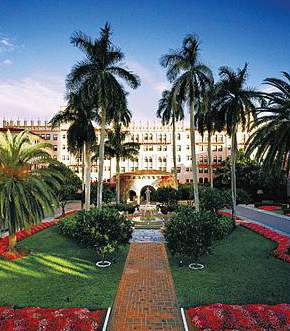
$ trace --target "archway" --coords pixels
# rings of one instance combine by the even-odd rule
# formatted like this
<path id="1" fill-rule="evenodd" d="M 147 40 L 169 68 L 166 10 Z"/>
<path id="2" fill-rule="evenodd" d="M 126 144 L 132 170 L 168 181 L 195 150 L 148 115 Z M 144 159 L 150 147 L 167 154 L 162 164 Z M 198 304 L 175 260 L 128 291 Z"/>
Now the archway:
<path id="1" fill-rule="evenodd" d="M 128 192 L 128 196 L 129 202 L 135 203 L 134 202 L 138 203 L 137 202 L 137 195 L 135 191 L 133 190 L 129 190 Z"/>
<path id="2" fill-rule="evenodd" d="M 155 200 L 155 191 L 156 191 L 154 187 L 150 185 L 147 185 L 143 187 L 140 191 L 140 202 L 141 204 L 146 202 L 146 193 L 145 193 L 147 189 L 149 189 L 151 193 L 150 194 L 150 202 L 154 202 Z"/>

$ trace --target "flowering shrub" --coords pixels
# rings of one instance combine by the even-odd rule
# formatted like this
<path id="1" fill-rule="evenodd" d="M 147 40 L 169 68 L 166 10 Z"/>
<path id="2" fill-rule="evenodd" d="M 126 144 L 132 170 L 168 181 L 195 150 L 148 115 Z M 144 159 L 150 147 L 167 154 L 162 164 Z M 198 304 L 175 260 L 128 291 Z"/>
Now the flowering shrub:
<path id="1" fill-rule="evenodd" d="M 42 223 L 39 224 L 34 226 L 29 230 L 21 230 L 16 233 L 17 242 L 18 241 L 20 241 L 34 234 L 54 225 L 63 217 L 71 214 L 75 212 L 75 210 L 73 210 L 64 214 L 64 215 L 54 219 L 54 220 Z M 0 257 L 2 257 L 8 260 L 13 260 L 24 257 L 26 255 L 20 252 L 14 251 L 16 252 L 8 252 L 8 247 L 9 241 L 8 236 L 4 236 L 6 237 L 0 238 Z"/>
<path id="2" fill-rule="evenodd" d="M 290 330 L 290 304 L 269 305 L 259 304 L 238 305 L 216 304 L 209 305 L 201 306 L 187 309 L 187 313 L 194 327 L 200 330 L 206 330 L 210 331 L 217 330 L 253 330 L 257 331 L 272 330 Z"/>
<path id="3" fill-rule="evenodd" d="M 103 323 L 106 311 L 104 310 L 91 311 L 85 308 L 64 308 L 60 309 L 48 308 L 38 308 L 30 307 L 19 309 L 14 309 L 11 307 L 0 307 L 0 331 L 9 331 L 28 330 L 32 331 L 36 330 L 49 331 L 100 331 Z"/>

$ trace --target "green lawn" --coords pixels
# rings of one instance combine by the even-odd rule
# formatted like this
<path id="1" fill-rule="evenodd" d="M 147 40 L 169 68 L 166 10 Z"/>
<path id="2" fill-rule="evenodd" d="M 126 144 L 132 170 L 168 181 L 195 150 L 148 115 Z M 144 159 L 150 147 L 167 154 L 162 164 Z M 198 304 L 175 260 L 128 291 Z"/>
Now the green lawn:
<path id="1" fill-rule="evenodd" d="M 239 226 L 230 236 L 217 244 L 212 254 L 201 258 L 200 261 L 206 265 L 206 268 L 200 271 L 192 271 L 187 266 L 181 267 L 177 266 L 178 257 L 170 258 L 171 265 L 179 302 L 181 306 L 185 307 L 213 303 L 243 304 L 252 303 L 264 303 L 268 304 L 283 303 L 290 303 L 290 264 L 289 264 L 271 256 L 270 253 L 276 244 L 251 231 Z M 189 262 L 184 260 L 185 263 Z"/>
<path id="2" fill-rule="evenodd" d="M 13 261 L 8 261 L 0 260 L 0 306 L 6 305 L 52 307 L 86 307 L 91 309 L 104 308 L 111 306 L 123 269 L 124 263 L 127 253 L 127 247 L 120 250 L 119 258 L 113 263 L 111 268 L 102 269 L 96 268 L 95 263 L 96 261 L 94 249 L 90 249 L 82 248 L 72 241 L 65 238 L 57 233 L 56 227 L 52 227 L 30 237 L 17 244 L 19 248 L 26 248 L 31 250 L 31 254 L 25 258 Z"/>

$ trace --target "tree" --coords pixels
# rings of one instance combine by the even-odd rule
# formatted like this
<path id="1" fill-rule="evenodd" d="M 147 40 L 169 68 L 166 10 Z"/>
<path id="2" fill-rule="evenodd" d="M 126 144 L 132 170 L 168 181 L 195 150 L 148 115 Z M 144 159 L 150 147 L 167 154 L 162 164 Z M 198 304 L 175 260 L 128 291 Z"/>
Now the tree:
<path id="1" fill-rule="evenodd" d="M 176 121 L 184 120 L 184 113 L 181 100 L 176 95 L 173 89 L 171 91 L 167 90 L 163 90 L 162 97 L 159 101 L 159 106 L 157 112 L 157 118 L 161 118 L 163 126 L 168 124 L 172 125 L 172 143 L 174 171 L 175 180 L 176 184 L 178 183 L 177 178 L 177 171 L 176 148 Z"/>
<path id="2" fill-rule="evenodd" d="M 97 116 L 96 110 L 93 101 L 88 96 L 86 90 L 81 89 L 75 93 L 71 92 L 67 95 L 68 104 L 65 110 L 59 112 L 52 118 L 50 122 L 53 128 L 58 126 L 63 123 L 70 123 L 67 133 L 67 139 L 68 151 L 78 156 L 82 154 L 84 174 L 83 183 L 85 194 L 85 208 L 87 211 L 90 207 L 91 173 L 91 163 L 92 147 L 96 140 L 95 130 L 94 128 L 93 121 Z"/>
<path id="3" fill-rule="evenodd" d="M 126 102 L 126 93 L 118 80 L 123 80 L 131 87 L 135 89 L 140 85 L 139 77 L 123 67 L 119 64 L 124 60 L 124 55 L 120 50 L 112 44 L 111 37 L 112 32 L 109 24 L 107 22 L 101 30 L 99 38 L 93 40 L 81 32 L 74 33 L 71 39 L 71 43 L 82 50 L 86 57 L 75 65 L 71 71 L 67 79 L 67 89 L 70 91 L 84 89 L 88 91 L 88 95 L 95 100 L 99 116 L 96 118 L 99 122 L 101 126 L 100 146 L 99 157 L 98 186 L 98 207 L 100 207 L 102 202 L 103 168 L 104 164 L 104 147 L 106 131 L 106 125 L 111 122 L 112 117 L 114 110 L 119 108 L 115 103 Z"/>
<path id="4" fill-rule="evenodd" d="M 205 131 L 207 131 L 208 135 L 207 145 L 210 183 L 211 188 L 213 188 L 213 179 L 212 156 L 212 135 L 217 131 L 222 131 L 222 127 L 223 123 L 219 119 L 217 115 L 216 109 L 217 87 L 213 82 L 208 85 L 201 98 L 201 100 L 198 105 L 196 114 L 195 119 L 195 123 L 197 127 L 199 132 L 203 139 Z"/>
<path id="5" fill-rule="evenodd" d="M 8 226 L 9 232 L 9 251 L 14 250 L 16 243 L 16 232 L 23 228 L 39 222 L 44 218 L 46 212 L 53 212 L 53 206 L 58 206 L 57 192 L 61 185 L 62 177 L 60 173 L 54 169 L 49 169 L 46 165 L 53 162 L 47 150 L 53 146 L 44 142 L 34 143 L 29 134 L 25 131 L 15 135 L 8 131 L 5 133 L 0 133 L 0 219 L 3 219 Z"/>
<path id="6" fill-rule="evenodd" d="M 236 72 L 228 67 L 220 67 L 219 74 L 221 79 L 217 86 L 218 90 L 218 97 L 217 108 L 221 120 L 231 140 L 231 179 L 232 201 L 232 213 L 235 214 L 236 210 L 236 154 L 238 149 L 237 142 L 237 131 L 239 126 L 244 130 L 249 129 L 250 121 L 256 118 L 256 109 L 253 100 L 257 97 L 257 93 L 252 89 L 246 87 L 246 83 L 248 72 L 247 64 L 246 63 L 242 69 L 238 69 Z"/>
<path id="7" fill-rule="evenodd" d="M 263 93 L 264 101 L 257 110 L 260 115 L 253 124 L 252 127 L 253 132 L 249 138 L 248 142 L 247 151 L 248 155 L 254 154 L 258 161 L 263 162 L 265 170 L 272 170 L 274 165 L 277 170 L 286 170 L 288 179 L 290 179 L 290 74 L 286 72 L 283 72 L 284 79 L 272 78 L 265 79 L 265 84 L 275 89 L 272 93 Z"/>
<path id="8" fill-rule="evenodd" d="M 237 152 L 236 161 L 236 183 L 237 189 L 241 189 L 245 191 L 255 200 L 257 197 L 257 190 L 263 190 L 263 195 L 264 199 L 274 199 L 283 200 L 285 197 L 285 187 L 286 175 L 272 170 L 270 173 L 264 169 L 260 163 L 250 158 L 245 151 L 241 150 Z M 215 180 L 214 178 L 215 187 L 225 189 L 229 189 L 231 186 L 231 159 L 229 156 L 221 165 L 217 170 Z"/>
<path id="9" fill-rule="evenodd" d="M 193 177 L 194 197 L 196 210 L 199 210 L 198 182 L 197 171 L 195 135 L 195 123 L 194 118 L 197 106 L 201 96 L 205 90 L 207 85 L 210 84 L 213 79 L 211 70 L 205 65 L 199 62 L 199 42 L 197 36 L 189 35 L 184 38 L 181 49 L 176 51 L 170 51 L 170 53 L 165 55 L 161 58 L 161 65 L 167 69 L 167 76 L 170 82 L 174 82 L 173 87 L 176 93 L 182 100 L 188 104 L 190 115 L 190 131 L 191 143 L 192 165 Z"/>
<path id="10" fill-rule="evenodd" d="M 128 135 L 128 131 L 124 131 L 119 123 L 115 123 L 113 130 L 107 130 L 107 140 L 105 144 L 105 153 L 111 157 L 116 159 L 116 185 L 117 203 L 120 203 L 120 159 L 123 158 L 132 160 L 139 154 L 140 144 L 135 142 L 125 142 L 126 136 Z"/>
<path id="11" fill-rule="evenodd" d="M 82 183 L 81 182 L 80 178 L 68 167 L 62 163 L 60 162 L 56 162 L 56 163 L 49 165 L 49 169 L 55 169 L 55 170 L 60 172 L 62 175 L 64 179 L 58 191 L 57 190 L 57 195 L 60 205 L 62 209 L 62 214 L 66 213 L 65 212 L 65 207 L 67 203 L 70 199 L 74 199 L 76 195 L 81 188 Z"/>

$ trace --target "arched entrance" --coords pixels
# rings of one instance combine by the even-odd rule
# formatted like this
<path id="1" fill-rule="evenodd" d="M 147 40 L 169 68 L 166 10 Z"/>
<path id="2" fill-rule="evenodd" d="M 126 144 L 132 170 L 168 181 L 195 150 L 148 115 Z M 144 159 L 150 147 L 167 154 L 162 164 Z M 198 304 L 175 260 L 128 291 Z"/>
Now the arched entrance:
<path id="1" fill-rule="evenodd" d="M 141 204 L 146 202 L 146 190 L 149 189 L 150 191 L 150 202 L 154 202 L 155 200 L 155 191 L 156 191 L 154 187 L 150 185 L 147 185 L 143 187 L 140 192 L 140 202 Z"/>
<path id="2" fill-rule="evenodd" d="M 135 193 L 136 195 L 136 203 L 139 204 L 141 203 L 141 194 L 146 187 L 149 186 L 150 188 L 155 190 L 160 187 L 171 187 L 175 188 L 176 186 L 175 178 L 173 174 L 167 172 L 156 170 L 136 170 L 138 171 L 123 173 L 120 174 L 120 184 L 121 200 L 129 202 L 135 202 L 129 199 L 135 199 Z M 143 194 L 143 202 L 145 201 L 145 197 Z"/>
<path id="3" fill-rule="evenodd" d="M 133 190 L 129 190 L 128 193 L 128 198 L 130 203 L 134 203 L 135 201 L 137 204 L 137 195 L 135 191 Z"/>

